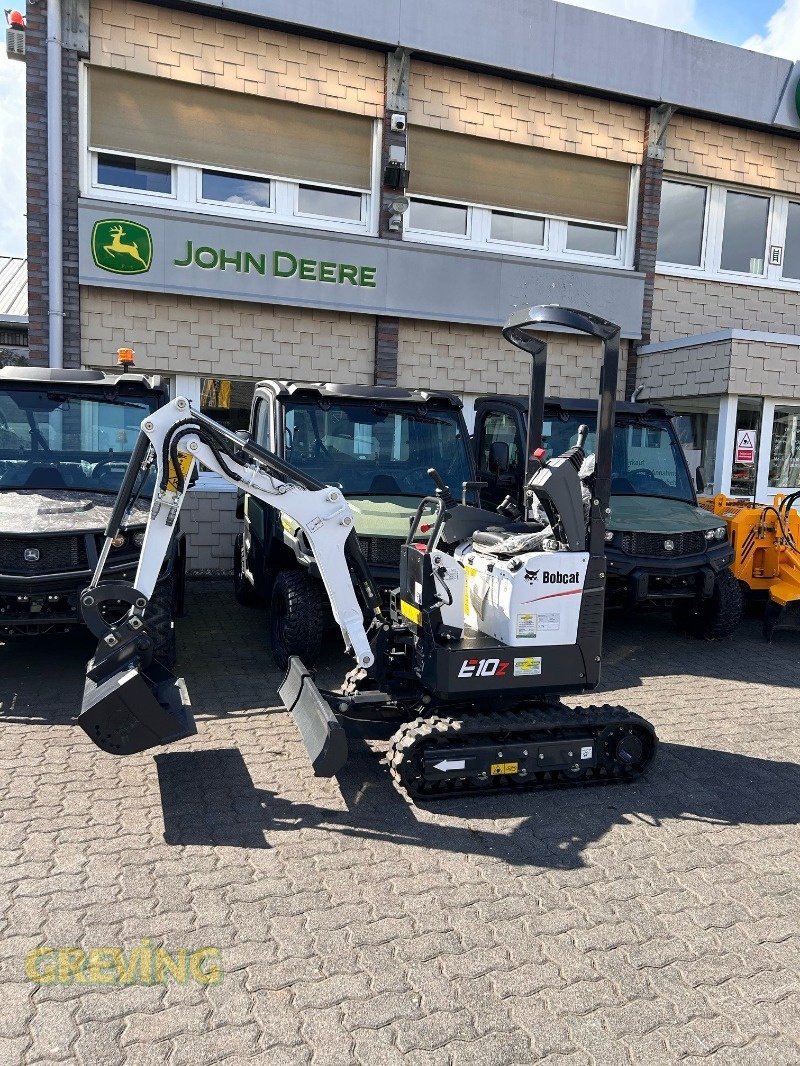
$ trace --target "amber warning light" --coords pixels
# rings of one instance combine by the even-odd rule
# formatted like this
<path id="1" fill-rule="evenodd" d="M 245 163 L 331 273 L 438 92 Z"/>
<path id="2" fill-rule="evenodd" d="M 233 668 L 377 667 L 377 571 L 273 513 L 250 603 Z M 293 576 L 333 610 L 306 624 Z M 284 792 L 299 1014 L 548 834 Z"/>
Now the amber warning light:
<path id="1" fill-rule="evenodd" d="M 127 371 L 129 367 L 134 366 L 134 349 L 122 347 L 117 350 L 117 361 L 124 371 Z"/>
<path id="2" fill-rule="evenodd" d="M 23 30 L 25 29 L 25 17 L 19 10 L 6 10 L 7 23 L 11 28 Z"/>

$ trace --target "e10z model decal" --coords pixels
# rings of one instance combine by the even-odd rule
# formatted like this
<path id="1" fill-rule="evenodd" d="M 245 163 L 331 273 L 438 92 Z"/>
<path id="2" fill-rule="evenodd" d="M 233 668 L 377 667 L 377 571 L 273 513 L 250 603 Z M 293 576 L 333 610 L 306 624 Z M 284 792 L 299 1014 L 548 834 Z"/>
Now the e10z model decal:
<path id="1" fill-rule="evenodd" d="M 487 658 L 485 659 L 468 659 L 463 662 L 458 674 L 458 678 L 479 677 L 503 677 L 510 666 L 510 661 L 502 661 L 496 658 Z"/>

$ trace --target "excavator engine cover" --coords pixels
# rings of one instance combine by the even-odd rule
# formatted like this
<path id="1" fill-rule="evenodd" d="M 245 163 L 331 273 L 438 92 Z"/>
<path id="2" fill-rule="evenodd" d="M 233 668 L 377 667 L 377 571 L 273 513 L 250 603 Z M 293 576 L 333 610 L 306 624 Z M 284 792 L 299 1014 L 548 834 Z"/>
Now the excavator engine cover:
<path id="1" fill-rule="evenodd" d="M 146 667 L 139 666 L 137 659 L 130 661 L 112 674 L 96 681 L 92 679 L 91 665 L 87 674 L 81 711 L 77 721 L 92 741 L 106 753 L 125 756 L 135 754 L 157 746 L 189 737 L 197 732 L 185 683 L 153 659 Z"/>

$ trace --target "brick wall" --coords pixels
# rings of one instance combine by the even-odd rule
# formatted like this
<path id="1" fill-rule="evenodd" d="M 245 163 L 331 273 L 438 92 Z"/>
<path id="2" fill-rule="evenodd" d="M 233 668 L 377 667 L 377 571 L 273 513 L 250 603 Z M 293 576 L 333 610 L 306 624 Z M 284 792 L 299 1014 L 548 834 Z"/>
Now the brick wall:
<path id="1" fill-rule="evenodd" d="M 181 513 L 181 525 L 187 536 L 187 571 L 232 571 L 234 538 L 241 530 L 241 523 L 235 518 L 236 492 L 208 492 L 195 489 L 189 492 Z"/>
<path id="2" fill-rule="evenodd" d="M 400 324 L 398 382 L 401 387 L 441 389 L 469 395 L 506 393 L 526 394 L 530 378 L 530 359 L 505 341 L 498 328 L 440 323 L 418 320 L 402 320 Z M 588 338 L 552 333 L 549 338 L 547 388 L 549 394 L 581 398 L 596 398 L 598 390 L 601 346 Z M 622 343 L 618 396 L 623 397 L 627 343 Z"/>
<path id="3" fill-rule="evenodd" d="M 664 168 L 667 172 L 708 178 L 723 182 L 733 182 L 795 194 L 800 192 L 800 140 L 772 133 L 731 126 L 718 122 L 678 113 L 671 120 L 667 133 Z"/>
<path id="4" fill-rule="evenodd" d="M 375 325 L 372 316 L 165 294 L 138 292 L 84 286 L 81 307 L 84 364 L 97 367 L 115 366 L 116 350 L 123 345 L 135 347 L 138 366 L 149 371 L 259 377 L 279 377 L 372 384 L 374 371 Z"/>
<path id="5" fill-rule="evenodd" d="M 657 275 L 655 280 L 651 341 L 655 342 L 705 333 L 727 328 L 758 330 L 795 334 L 800 320 L 800 292 L 693 278 Z"/>
<path id="6" fill-rule="evenodd" d="M 560 151 L 611 159 L 633 165 L 640 163 L 645 136 L 646 110 L 633 105 L 594 98 L 477 72 L 458 69 L 421 61 L 412 61 L 409 122 L 417 124 Z"/>
<path id="7" fill-rule="evenodd" d="M 284 33 L 271 29 L 124 0 L 93 0 L 90 25 L 91 63 L 203 85 L 379 117 L 383 113 L 384 53 Z"/>

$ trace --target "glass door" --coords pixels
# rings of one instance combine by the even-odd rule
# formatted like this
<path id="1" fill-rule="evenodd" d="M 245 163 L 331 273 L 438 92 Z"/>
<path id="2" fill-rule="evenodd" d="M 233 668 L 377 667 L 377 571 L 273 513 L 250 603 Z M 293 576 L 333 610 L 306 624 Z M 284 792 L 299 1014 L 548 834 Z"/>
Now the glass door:
<path id="1" fill-rule="evenodd" d="M 790 492 L 800 488 L 800 405 L 788 405 L 775 403 L 773 416 L 767 481 L 770 494 L 778 492 Z"/>
<path id="2" fill-rule="evenodd" d="M 738 397 L 736 429 L 732 443 L 734 451 L 731 476 L 730 495 L 742 497 L 755 497 L 759 451 L 759 438 L 763 401 L 746 397 Z"/>

